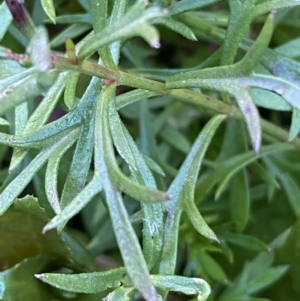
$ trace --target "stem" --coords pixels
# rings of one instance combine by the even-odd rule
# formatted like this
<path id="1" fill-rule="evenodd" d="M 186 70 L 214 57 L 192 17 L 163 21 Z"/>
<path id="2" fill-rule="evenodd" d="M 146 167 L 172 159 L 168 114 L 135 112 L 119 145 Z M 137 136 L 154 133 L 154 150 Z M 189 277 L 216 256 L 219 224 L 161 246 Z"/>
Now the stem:
<path id="1" fill-rule="evenodd" d="M 201 106 L 201 107 L 218 114 L 224 114 L 242 120 L 245 119 L 239 109 L 231 104 L 226 103 L 207 95 L 198 93 L 188 89 L 171 89 L 167 90 L 164 83 L 142 77 L 119 70 L 113 70 L 93 62 L 87 61 L 82 62 L 81 65 L 72 65 L 68 59 L 63 57 L 54 55 L 55 57 L 53 61 L 54 68 L 64 71 L 72 70 L 77 72 L 81 72 L 85 74 L 115 81 L 120 85 L 152 91 L 162 95 L 169 95 L 181 101 L 191 104 Z M 263 119 L 261 119 L 262 130 L 280 141 L 288 142 L 289 137 L 289 133 L 281 128 Z M 300 138 L 297 137 L 289 143 L 299 149 L 300 149 Z"/>

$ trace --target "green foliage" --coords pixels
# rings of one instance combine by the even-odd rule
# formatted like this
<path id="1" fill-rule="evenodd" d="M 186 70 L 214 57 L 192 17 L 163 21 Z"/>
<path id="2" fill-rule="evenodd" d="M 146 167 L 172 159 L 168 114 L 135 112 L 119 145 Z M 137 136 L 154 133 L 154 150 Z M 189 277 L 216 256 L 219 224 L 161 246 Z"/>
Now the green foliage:
<path id="1" fill-rule="evenodd" d="M 102 0 L 37 0 L 31 1 L 7 0 L 0 3 L 0 162 L 1 166 L 0 223 L 0 299 L 12 301 L 25 300 L 139 300 L 143 298 L 148 301 L 177 300 L 241 301 L 296 300 L 300 299 L 299 248 L 300 183 L 299 176 L 300 123 L 299 82 L 299 0 L 293 0 L 154 0 L 150 1 Z"/>

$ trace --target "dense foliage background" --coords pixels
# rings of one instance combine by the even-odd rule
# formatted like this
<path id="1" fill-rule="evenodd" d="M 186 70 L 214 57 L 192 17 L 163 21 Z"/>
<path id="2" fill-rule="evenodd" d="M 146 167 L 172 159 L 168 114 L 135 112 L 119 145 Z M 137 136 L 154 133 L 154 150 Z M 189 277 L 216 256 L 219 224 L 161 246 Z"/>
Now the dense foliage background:
<path id="1" fill-rule="evenodd" d="M 132 300 L 267 301 L 300 300 L 300 220 L 299 134 L 300 126 L 300 75 L 299 0 L 164 0 L 142 1 L 72 0 L 7 0 L 0 3 L 0 131 L 1 192 L 0 199 L 0 298 L 7 301 L 32 300 Z"/>

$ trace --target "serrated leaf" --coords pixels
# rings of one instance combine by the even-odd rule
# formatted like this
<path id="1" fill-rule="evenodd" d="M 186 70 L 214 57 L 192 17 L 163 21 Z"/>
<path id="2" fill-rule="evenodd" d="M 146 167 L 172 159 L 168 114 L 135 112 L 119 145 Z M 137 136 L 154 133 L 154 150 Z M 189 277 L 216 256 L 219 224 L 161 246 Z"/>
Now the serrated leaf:
<path id="1" fill-rule="evenodd" d="M 207 299 L 210 294 L 211 290 L 209 284 L 205 281 L 201 279 L 197 278 L 189 278 L 180 276 L 164 275 L 152 275 L 151 277 L 156 287 L 167 290 L 183 293 L 187 295 L 192 295 L 197 294 L 197 301 L 203 301 L 207 300 Z"/>
<path id="2" fill-rule="evenodd" d="M 37 199 L 29 196 L 20 199 L 16 199 L 11 207 L 0 218 L 0 223 L 6 227 L 0 229 L 0 234 L 2 238 L 0 242 L 0 255 L 1 269 L 8 268 L 28 257 L 37 256 L 35 255 L 42 254 L 61 260 L 66 261 L 70 260 L 70 251 L 63 240 L 55 231 L 49 232 L 45 235 L 42 234 L 42 229 L 44 225 L 48 220 L 44 210 L 40 208 Z"/>
<path id="3" fill-rule="evenodd" d="M 55 9 L 54 5 L 53 0 L 41 0 L 41 3 L 43 8 L 45 12 L 54 24 L 56 24 L 56 16 Z"/>
<path id="4" fill-rule="evenodd" d="M 112 269 L 106 272 L 80 273 L 82 274 L 65 274 L 47 273 L 43 274 L 35 275 L 38 279 L 55 287 L 64 290 L 72 292 L 89 294 L 93 294 L 107 290 L 109 288 L 116 288 L 120 286 L 122 282 L 126 275 L 126 271 L 125 268 L 119 268 L 117 269 Z"/>

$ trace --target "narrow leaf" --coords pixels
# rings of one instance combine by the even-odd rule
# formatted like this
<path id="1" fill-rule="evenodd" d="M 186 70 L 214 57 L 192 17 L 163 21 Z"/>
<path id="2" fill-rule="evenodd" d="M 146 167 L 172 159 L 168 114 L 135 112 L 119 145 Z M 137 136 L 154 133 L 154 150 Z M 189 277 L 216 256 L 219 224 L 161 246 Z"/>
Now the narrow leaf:
<path id="1" fill-rule="evenodd" d="M 209 284 L 205 281 L 201 279 L 197 278 L 189 278 L 180 276 L 162 275 L 152 275 L 151 277 L 153 281 L 155 286 L 159 288 L 177 292 L 183 293 L 187 295 L 197 295 L 197 301 L 203 301 L 207 300 L 207 299 L 210 294 L 211 290 Z"/>
<path id="2" fill-rule="evenodd" d="M 0 195 L 0 214 L 3 214 L 13 202 L 15 198 L 19 195 L 31 180 L 35 174 L 43 165 L 49 157 L 56 149 L 58 147 L 62 144 L 66 143 L 70 140 L 74 139 L 78 133 L 78 129 L 74 129 L 73 131 L 60 140 L 55 144 L 50 146 L 39 153 L 23 171 L 12 181 Z"/>
<path id="3" fill-rule="evenodd" d="M 294 107 L 292 117 L 292 122 L 289 135 L 289 141 L 291 141 L 299 134 L 300 128 L 300 110 Z"/>
<path id="4" fill-rule="evenodd" d="M 117 269 L 112 269 L 106 272 L 83 273 L 79 274 L 59 274 L 51 273 L 39 274 L 35 275 L 38 279 L 55 287 L 64 290 L 71 292 L 90 294 L 93 294 L 104 291 L 110 288 L 116 288 L 120 286 L 124 277 L 126 276 L 126 272 L 125 268 L 119 268 Z"/>
<path id="5" fill-rule="evenodd" d="M 41 3 L 43 8 L 45 12 L 54 24 L 56 23 L 56 16 L 55 9 L 54 5 L 53 0 L 41 0 Z"/>
<path id="6" fill-rule="evenodd" d="M 12 19 L 12 16 L 5 2 L 3 2 L 0 6 L 0 41 L 2 40 L 8 28 L 11 23 Z"/>

